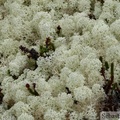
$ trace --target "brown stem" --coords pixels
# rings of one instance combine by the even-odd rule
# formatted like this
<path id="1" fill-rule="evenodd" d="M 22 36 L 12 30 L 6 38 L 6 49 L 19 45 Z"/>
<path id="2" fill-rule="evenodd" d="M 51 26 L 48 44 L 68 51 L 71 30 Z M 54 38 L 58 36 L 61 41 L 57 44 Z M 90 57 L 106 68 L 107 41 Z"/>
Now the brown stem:
<path id="1" fill-rule="evenodd" d="M 106 89 L 106 94 L 108 94 L 112 85 L 112 84 L 114 80 L 114 65 L 115 64 L 111 63 L 111 78 L 109 82 L 108 81 L 108 85 Z"/>

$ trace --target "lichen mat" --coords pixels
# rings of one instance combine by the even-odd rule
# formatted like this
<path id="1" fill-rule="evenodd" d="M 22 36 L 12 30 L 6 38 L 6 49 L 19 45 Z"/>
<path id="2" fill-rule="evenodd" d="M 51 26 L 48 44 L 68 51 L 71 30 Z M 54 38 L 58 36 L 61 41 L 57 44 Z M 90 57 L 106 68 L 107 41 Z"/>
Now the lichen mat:
<path id="1" fill-rule="evenodd" d="M 114 116 L 115 120 L 120 113 L 120 39 L 120 0 L 14 0 L 0 0 L 0 120 L 100 120 L 109 119 Z"/>

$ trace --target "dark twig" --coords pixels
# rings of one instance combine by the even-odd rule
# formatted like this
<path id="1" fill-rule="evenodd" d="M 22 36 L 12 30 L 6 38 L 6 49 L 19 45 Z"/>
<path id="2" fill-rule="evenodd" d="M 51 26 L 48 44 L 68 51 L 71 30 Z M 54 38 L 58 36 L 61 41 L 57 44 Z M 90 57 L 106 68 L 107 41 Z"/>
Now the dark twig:
<path id="1" fill-rule="evenodd" d="M 27 82 L 26 87 L 31 94 L 37 96 L 39 96 L 38 92 L 35 90 L 36 85 L 37 84 L 33 83 L 33 90 L 31 89 L 29 84 Z"/>
<path id="2" fill-rule="evenodd" d="M 111 75 L 109 79 L 106 78 L 105 74 L 105 70 L 108 70 L 109 68 L 109 66 L 107 62 L 103 63 L 103 60 L 101 56 L 100 58 L 101 63 L 102 61 L 102 67 L 100 72 L 104 79 L 105 83 L 104 87 L 103 85 L 104 92 L 105 90 L 106 95 L 105 99 L 102 101 L 101 101 L 100 105 L 101 103 L 101 110 L 108 111 L 117 111 L 120 107 L 120 90 L 117 83 L 114 83 L 114 63 L 111 63 L 111 67 L 110 74 Z"/>

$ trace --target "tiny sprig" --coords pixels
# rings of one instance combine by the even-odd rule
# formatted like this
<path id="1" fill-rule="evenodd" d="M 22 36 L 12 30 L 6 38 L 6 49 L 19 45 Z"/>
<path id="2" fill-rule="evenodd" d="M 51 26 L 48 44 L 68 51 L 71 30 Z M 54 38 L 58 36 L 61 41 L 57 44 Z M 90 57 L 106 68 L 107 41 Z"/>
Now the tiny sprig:
<path id="1" fill-rule="evenodd" d="M 58 36 L 60 35 L 62 29 L 60 25 L 57 26 L 57 31 L 55 32 L 59 35 Z"/>
<path id="2" fill-rule="evenodd" d="M 35 90 L 36 84 L 34 82 L 32 85 L 33 89 L 31 89 L 29 84 L 27 82 L 26 87 L 28 90 L 32 95 L 39 96 L 38 92 Z"/>
<path id="3" fill-rule="evenodd" d="M 50 51 L 53 50 L 51 51 L 55 51 L 55 49 L 54 45 L 51 41 L 51 38 L 50 37 L 46 38 L 45 45 L 46 46 L 41 46 L 40 44 L 40 56 L 45 57 L 47 56 L 45 54 Z"/>

